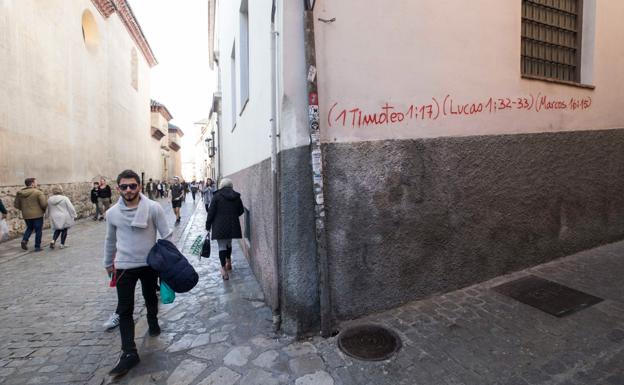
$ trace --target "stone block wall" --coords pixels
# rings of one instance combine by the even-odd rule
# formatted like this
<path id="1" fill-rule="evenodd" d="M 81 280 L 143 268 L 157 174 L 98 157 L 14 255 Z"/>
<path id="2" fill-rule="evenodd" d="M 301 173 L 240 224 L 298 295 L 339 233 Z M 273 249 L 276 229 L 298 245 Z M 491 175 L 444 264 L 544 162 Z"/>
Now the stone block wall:
<path id="1" fill-rule="evenodd" d="M 41 185 L 37 188 L 40 188 L 48 198 L 51 194 L 52 187 L 60 185 L 63 189 L 64 194 L 70 199 L 76 210 L 79 219 L 89 217 L 95 213 L 95 207 L 90 200 L 90 193 L 92 186 L 92 182 L 81 182 L 79 183 L 68 183 Z M 10 239 L 14 238 L 22 234 L 25 229 L 25 224 L 20 211 L 14 208 L 14 202 L 16 193 L 25 187 L 24 186 L 0 186 L 0 196 L 8 212 L 6 216 L 7 222 L 10 232 Z M 113 192 L 113 202 L 115 202 L 118 196 L 113 186 L 112 182 L 108 182 Z M 44 228 L 50 228 L 49 222 L 46 215 L 44 218 Z"/>

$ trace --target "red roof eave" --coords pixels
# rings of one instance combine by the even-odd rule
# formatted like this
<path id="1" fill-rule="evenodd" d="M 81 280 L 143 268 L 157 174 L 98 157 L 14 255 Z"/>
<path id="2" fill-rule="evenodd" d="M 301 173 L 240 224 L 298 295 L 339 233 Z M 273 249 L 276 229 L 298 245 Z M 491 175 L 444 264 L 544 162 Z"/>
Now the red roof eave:
<path id="1" fill-rule="evenodd" d="M 130 35 L 141 51 L 150 67 L 154 67 L 158 63 L 150 46 L 146 39 L 136 18 L 134 15 L 130 6 L 126 0 L 92 0 L 93 3 L 104 18 L 107 18 L 116 11 L 118 15 L 128 31 Z"/>

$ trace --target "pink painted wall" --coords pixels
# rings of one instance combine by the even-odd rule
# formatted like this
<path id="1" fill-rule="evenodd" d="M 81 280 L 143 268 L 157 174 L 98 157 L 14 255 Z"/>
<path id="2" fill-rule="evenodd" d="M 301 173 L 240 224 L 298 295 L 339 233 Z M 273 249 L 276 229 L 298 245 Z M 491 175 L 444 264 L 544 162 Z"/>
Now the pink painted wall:
<path id="1" fill-rule="evenodd" d="M 619 15 L 624 14 L 624 2 L 585 0 L 584 64 L 582 81 L 590 84 L 594 89 L 523 79 L 520 66 L 521 34 L 521 1 L 479 0 L 468 1 L 440 0 L 370 2 L 364 3 L 354 0 L 330 1 L 318 0 L 315 8 L 317 61 L 322 139 L 327 142 L 352 142 L 393 138 L 412 138 L 485 135 L 624 128 L 624 109 L 619 106 L 624 97 L 624 45 L 620 43 L 624 28 Z M 335 18 L 335 22 L 323 23 L 319 18 L 327 20 Z"/>

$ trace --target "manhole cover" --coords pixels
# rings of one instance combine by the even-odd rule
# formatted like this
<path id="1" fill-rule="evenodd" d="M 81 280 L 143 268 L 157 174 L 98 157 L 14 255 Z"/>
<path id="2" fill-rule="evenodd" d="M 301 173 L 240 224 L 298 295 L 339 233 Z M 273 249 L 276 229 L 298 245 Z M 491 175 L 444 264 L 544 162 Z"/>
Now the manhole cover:
<path id="1" fill-rule="evenodd" d="M 602 301 L 602 299 L 538 277 L 530 275 L 495 287 L 492 290 L 505 295 L 557 317 L 562 317 L 593 305 Z"/>
<path id="2" fill-rule="evenodd" d="M 380 326 L 372 325 L 360 325 L 345 330 L 340 333 L 338 337 L 338 347 L 346 354 L 357 359 L 369 361 L 378 361 L 387 359 L 401 348 L 401 341 L 397 334 L 390 330 Z"/>

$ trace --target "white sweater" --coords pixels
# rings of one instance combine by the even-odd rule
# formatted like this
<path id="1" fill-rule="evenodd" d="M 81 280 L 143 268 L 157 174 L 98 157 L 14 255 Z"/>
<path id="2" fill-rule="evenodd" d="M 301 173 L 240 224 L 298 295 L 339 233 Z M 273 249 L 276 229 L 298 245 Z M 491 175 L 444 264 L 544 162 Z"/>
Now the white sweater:
<path id="1" fill-rule="evenodd" d="M 147 266 L 147 256 L 157 239 L 157 230 L 160 238 L 170 240 L 172 233 L 167 222 L 163 208 L 157 202 L 153 201 L 141 194 L 138 208 L 128 208 L 121 197 L 117 203 L 106 212 L 107 230 L 105 241 L 104 267 L 108 268 L 113 265 L 113 256 L 115 269 L 129 269 Z"/>

